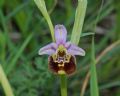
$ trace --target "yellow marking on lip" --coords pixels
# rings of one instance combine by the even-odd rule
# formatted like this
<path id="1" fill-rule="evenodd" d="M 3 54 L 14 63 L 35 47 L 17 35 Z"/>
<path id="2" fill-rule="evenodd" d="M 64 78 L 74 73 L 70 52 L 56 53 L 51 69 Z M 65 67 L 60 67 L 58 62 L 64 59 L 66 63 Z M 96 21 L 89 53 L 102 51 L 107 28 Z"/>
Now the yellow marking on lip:
<path id="1" fill-rule="evenodd" d="M 57 72 L 59 73 L 58 74 L 62 75 L 65 74 L 65 71 L 61 70 Z"/>
<path id="2" fill-rule="evenodd" d="M 64 67 L 64 63 L 62 64 L 58 64 L 58 67 Z"/>

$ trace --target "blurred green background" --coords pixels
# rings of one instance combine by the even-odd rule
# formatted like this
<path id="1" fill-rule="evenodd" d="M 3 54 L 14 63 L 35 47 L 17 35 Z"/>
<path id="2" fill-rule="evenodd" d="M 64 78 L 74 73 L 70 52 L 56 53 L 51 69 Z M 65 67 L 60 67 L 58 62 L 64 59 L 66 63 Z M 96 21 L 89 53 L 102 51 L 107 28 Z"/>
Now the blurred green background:
<path id="1" fill-rule="evenodd" d="M 33 0 L 0 0 L 0 62 L 2 65 L 11 85 L 16 96 L 60 96 L 59 80 L 58 76 L 51 73 L 48 69 L 48 56 L 38 56 L 38 49 L 52 41 L 49 28 L 45 20 L 38 9 Z M 100 12 L 96 27 L 94 29 L 94 23 L 96 22 L 96 18 L 100 9 L 102 0 L 88 0 L 88 6 L 83 29 L 83 33 L 88 32 L 92 32 L 95 30 L 96 33 L 95 38 L 96 60 L 100 59 L 97 64 L 98 82 L 99 86 L 100 96 L 120 96 L 120 43 L 117 42 L 120 40 L 120 0 L 104 0 L 101 12 Z M 46 0 L 46 5 L 54 25 L 59 24 L 64 24 L 68 31 L 68 40 L 70 40 L 70 37 L 73 26 L 74 20 L 75 11 L 77 4 L 77 0 Z M 85 79 L 86 75 L 89 70 L 90 62 L 90 56 L 91 36 L 85 36 L 81 38 L 81 42 L 80 40 L 79 46 L 86 50 L 86 57 L 77 57 L 77 68 L 76 73 L 68 78 L 68 96 L 80 96 L 81 91 L 83 88 L 83 83 Z M 90 88 L 89 81 L 84 96 L 90 96 Z M 0 88 L 0 96 L 5 96 L 1 85 Z"/>

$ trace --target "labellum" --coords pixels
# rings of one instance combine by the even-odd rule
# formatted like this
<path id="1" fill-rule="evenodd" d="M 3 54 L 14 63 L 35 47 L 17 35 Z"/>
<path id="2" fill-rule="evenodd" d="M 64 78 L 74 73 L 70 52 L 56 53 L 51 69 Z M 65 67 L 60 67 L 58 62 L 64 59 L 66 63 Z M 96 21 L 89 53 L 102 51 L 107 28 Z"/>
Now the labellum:
<path id="1" fill-rule="evenodd" d="M 76 65 L 76 61 L 75 57 L 68 53 L 67 52 L 67 51 L 64 47 L 63 45 L 58 46 L 63 48 L 64 49 L 58 48 L 56 53 L 51 56 L 49 56 L 49 61 L 48 59 L 49 65 L 50 71 L 51 69 L 54 73 L 59 74 L 68 74 L 68 75 L 73 73 L 74 71 L 75 73 Z"/>

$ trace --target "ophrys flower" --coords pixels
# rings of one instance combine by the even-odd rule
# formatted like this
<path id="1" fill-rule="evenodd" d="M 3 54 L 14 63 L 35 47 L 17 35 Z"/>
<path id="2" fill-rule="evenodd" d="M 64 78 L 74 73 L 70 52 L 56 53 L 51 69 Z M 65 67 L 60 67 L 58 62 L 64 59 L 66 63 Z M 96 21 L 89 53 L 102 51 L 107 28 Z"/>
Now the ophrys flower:
<path id="1" fill-rule="evenodd" d="M 48 54 L 49 56 L 48 60 L 49 66 L 48 64 L 50 71 L 51 69 L 54 73 L 59 74 L 65 74 L 69 75 L 75 72 L 76 68 L 76 62 L 75 55 L 85 56 L 83 55 L 85 55 L 85 51 L 81 48 L 70 42 L 66 42 L 67 35 L 67 31 L 65 27 L 62 25 L 56 25 L 55 28 L 54 32 L 55 31 L 54 35 L 55 37 L 55 43 L 53 42 L 45 46 L 39 50 L 39 55 Z"/>

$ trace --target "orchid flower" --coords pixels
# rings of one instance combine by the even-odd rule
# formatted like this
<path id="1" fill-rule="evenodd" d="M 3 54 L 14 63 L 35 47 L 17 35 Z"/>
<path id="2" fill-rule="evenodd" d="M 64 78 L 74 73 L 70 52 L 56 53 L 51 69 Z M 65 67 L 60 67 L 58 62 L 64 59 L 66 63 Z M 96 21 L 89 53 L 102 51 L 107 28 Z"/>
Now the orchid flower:
<path id="1" fill-rule="evenodd" d="M 85 55 L 85 51 L 81 48 L 77 46 L 76 45 L 71 43 L 70 41 L 68 42 L 66 42 L 67 35 L 67 31 L 65 27 L 63 26 L 65 25 L 56 25 L 54 30 L 55 42 L 53 42 L 45 46 L 39 50 L 39 55 L 43 55 L 45 54 L 49 55 L 48 60 L 49 65 L 48 65 L 50 70 L 54 73 L 57 74 L 65 74 L 69 75 L 75 72 L 76 68 L 76 60 L 75 55 L 85 56 L 83 55 Z"/>

